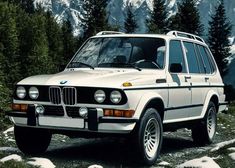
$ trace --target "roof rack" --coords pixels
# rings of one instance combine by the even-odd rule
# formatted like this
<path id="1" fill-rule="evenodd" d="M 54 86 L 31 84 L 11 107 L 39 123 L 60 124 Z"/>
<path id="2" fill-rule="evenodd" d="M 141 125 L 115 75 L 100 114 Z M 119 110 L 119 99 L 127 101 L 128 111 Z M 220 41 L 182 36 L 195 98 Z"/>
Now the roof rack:
<path id="1" fill-rule="evenodd" d="M 196 40 L 204 43 L 206 42 L 200 37 L 196 35 L 184 32 L 178 31 L 171 31 L 166 34 L 168 35 L 173 35 L 177 37 L 183 37 Z"/>
<path id="2" fill-rule="evenodd" d="M 99 35 L 103 35 L 116 34 L 124 34 L 126 33 L 115 31 L 102 31 L 96 34 L 98 36 Z"/>

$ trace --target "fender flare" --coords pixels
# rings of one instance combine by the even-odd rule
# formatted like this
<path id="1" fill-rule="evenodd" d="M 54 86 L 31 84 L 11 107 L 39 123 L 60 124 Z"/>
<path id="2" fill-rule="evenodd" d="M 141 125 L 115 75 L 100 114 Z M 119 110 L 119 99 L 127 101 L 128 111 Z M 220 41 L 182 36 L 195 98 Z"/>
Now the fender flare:
<path id="1" fill-rule="evenodd" d="M 219 97 L 218 93 L 213 90 L 209 90 L 206 96 L 206 98 L 204 102 L 204 105 L 202 109 L 201 117 L 202 119 L 205 115 L 207 110 L 207 108 L 212 97 L 215 96 L 218 98 L 219 98 Z"/>
<path id="2" fill-rule="evenodd" d="M 165 108 L 166 104 L 165 105 L 166 101 L 162 98 L 162 96 L 157 93 L 153 92 L 146 92 L 141 98 L 137 106 L 135 113 L 133 117 L 139 119 L 140 119 L 141 115 L 142 115 L 143 111 L 151 100 L 158 99 L 162 101 Z"/>

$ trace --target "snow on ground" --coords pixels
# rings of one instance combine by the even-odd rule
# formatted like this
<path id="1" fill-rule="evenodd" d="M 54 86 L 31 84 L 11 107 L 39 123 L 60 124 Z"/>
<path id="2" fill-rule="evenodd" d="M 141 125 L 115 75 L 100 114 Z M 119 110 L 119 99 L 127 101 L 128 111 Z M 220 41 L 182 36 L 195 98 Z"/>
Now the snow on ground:
<path id="1" fill-rule="evenodd" d="M 5 134 L 5 135 L 9 133 L 9 132 L 13 132 L 14 131 L 14 127 L 11 127 L 9 128 L 2 133 Z"/>
<path id="2" fill-rule="evenodd" d="M 210 150 L 212 152 L 216 151 L 222 148 L 231 144 L 235 143 L 235 139 L 231 139 L 233 140 L 226 141 L 219 143 L 215 144 L 215 147 Z"/>
<path id="3" fill-rule="evenodd" d="M 1 159 L 0 162 L 5 162 L 11 160 L 20 161 L 18 162 L 22 161 L 22 157 L 16 154 L 12 154 L 12 155 L 7 156 Z"/>
<path id="4" fill-rule="evenodd" d="M 235 151 L 235 147 L 231 147 L 226 150 L 232 151 Z"/>
<path id="5" fill-rule="evenodd" d="M 232 158 L 231 159 L 235 161 L 235 152 L 231 153 L 228 155 Z"/>
<path id="6" fill-rule="evenodd" d="M 56 167 L 49 159 L 43 158 L 34 157 L 29 159 L 32 160 L 27 162 L 27 163 L 34 166 L 38 166 L 40 168 L 55 168 Z"/>
<path id="7" fill-rule="evenodd" d="M 0 151 L 9 152 L 18 152 L 19 150 L 17 148 L 11 147 L 0 147 Z"/>
<path id="8" fill-rule="evenodd" d="M 91 165 L 87 168 L 103 168 L 103 166 L 99 165 Z"/>
<path id="9" fill-rule="evenodd" d="M 195 159 L 188 161 L 187 161 L 184 163 L 176 167 L 179 168 L 183 168 L 187 167 L 196 168 L 220 168 L 220 166 L 215 162 L 214 161 L 212 158 L 205 156 L 204 157 Z"/>
<path id="10" fill-rule="evenodd" d="M 171 164 L 165 161 L 163 161 L 157 164 L 160 166 L 169 166 Z"/>

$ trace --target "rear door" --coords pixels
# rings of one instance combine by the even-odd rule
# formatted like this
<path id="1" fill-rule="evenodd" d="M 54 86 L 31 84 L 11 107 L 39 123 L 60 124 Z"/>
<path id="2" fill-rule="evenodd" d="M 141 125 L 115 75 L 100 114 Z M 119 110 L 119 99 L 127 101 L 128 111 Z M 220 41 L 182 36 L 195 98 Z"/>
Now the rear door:
<path id="1" fill-rule="evenodd" d="M 187 61 L 189 71 L 189 75 L 188 82 L 190 82 L 192 95 L 191 105 L 192 106 L 188 108 L 188 117 L 196 117 L 200 116 L 203 107 L 203 103 L 205 99 L 206 94 L 208 93 L 209 85 L 209 78 L 205 73 L 205 66 L 203 60 L 202 60 L 200 55 L 200 51 L 198 51 L 195 44 L 191 42 L 184 41 L 183 43 Z"/>

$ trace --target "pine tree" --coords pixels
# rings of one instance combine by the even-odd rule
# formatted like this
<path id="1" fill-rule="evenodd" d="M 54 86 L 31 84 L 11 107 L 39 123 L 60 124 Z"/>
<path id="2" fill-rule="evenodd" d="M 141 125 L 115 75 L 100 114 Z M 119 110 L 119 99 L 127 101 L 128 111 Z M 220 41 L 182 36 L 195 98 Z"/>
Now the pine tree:
<path id="1" fill-rule="evenodd" d="M 44 74 L 51 73 L 53 69 L 53 64 L 52 60 L 48 55 L 48 44 L 46 32 L 45 27 L 46 19 L 43 15 L 39 14 L 35 14 L 31 16 L 31 25 L 32 33 L 30 37 L 31 43 L 27 46 L 30 48 L 28 58 L 27 57 L 29 64 L 27 67 L 28 71 L 27 72 L 27 76 L 29 76 L 39 74 Z"/>
<path id="2" fill-rule="evenodd" d="M 16 19 L 17 11 L 15 6 L 11 4 L 7 3 L 0 3 L 0 36 L 1 34 L 0 42 L 2 46 L 1 47 L 3 57 L 4 57 L 2 61 L 2 70 L 5 75 L 7 74 L 5 81 L 6 86 L 10 87 L 11 89 L 13 85 L 20 77 L 19 67 L 18 65 L 20 57 L 19 54 L 19 44 L 17 28 L 16 23 Z"/>
<path id="3" fill-rule="evenodd" d="M 165 0 L 154 0 L 153 3 L 153 11 L 151 12 L 151 16 L 150 20 L 147 20 L 147 24 L 149 31 L 149 32 L 154 33 L 165 33 L 167 30 L 168 25 L 167 16 L 168 14 L 166 9 Z"/>
<path id="4" fill-rule="evenodd" d="M 48 50 L 49 48 L 48 54 L 51 59 L 52 59 L 53 63 L 53 71 L 58 72 L 60 69 L 60 65 L 64 63 L 63 54 L 63 49 L 62 34 L 62 30 L 58 24 L 55 19 L 49 11 L 44 14 L 46 18 L 46 22 L 45 26 L 48 43 Z"/>
<path id="5" fill-rule="evenodd" d="M 227 61 L 226 59 L 229 55 L 230 57 L 230 46 L 228 38 L 231 34 L 232 26 L 226 15 L 226 13 L 223 0 L 222 0 L 216 8 L 215 6 L 215 13 L 211 16 L 211 20 L 209 22 L 209 31 L 208 40 L 209 46 L 217 63 L 219 69 L 222 76 L 224 76 L 226 73 Z"/>
<path id="6" fill-rule="evenodd" d="M 83 3 L 84 14 L 83 25 L 82 25 L 84 32 L 83 38 L 86 39 L 91 36 L 92 36 L 101 31 L 106 30 L 110 27 L 108 24 L 106 17 L 106 12 L 107 0 L 88 0 Z"/>
<path id="7" fill-rule="evenodd" d="M 34 0 L 8 0 L 8 2 L 18 5 L 27 13 L 31 13 L 30 14 L 34 13 Z"/>
<path id="8" fill-rule="evenodd" d="M 124 24 L 124 28 L 126 33 L 134 33 L 138 27 L 135 17 L 135 16 L 132 11 L 133 9 L 132 4 L 128 4 L 130 5 L 127 5 L 127 14 Z"/>
<path id="9" fill-rule="evenodd" d="M 202 35 L 203 33 L 203 26 L 201 22 L 200 21 L 200 16 L 199 11 L 196 5 L 197 0 L 183 0 L 178 6 L 178 12 L 174 18 L 176 20 L 171 20 L 171 28 L 175 28 L 178 30 L 182 31 L 199 35 Z"/>
<path id="10" fill-rule="evenodd" d="M 63 60 L 64 60 L 62 64 L 61 65 L 61 69 L 65 67 L 70 59 L 72 58 L 76 51 L 77 50 L 76 45 L 76 40 L 74 36 L 73 35 L 73 31 L 72 26 L 69 20 L 65 21 L 64 20 L 62 27 L 62 33 L 63 49 Z"/>

